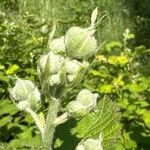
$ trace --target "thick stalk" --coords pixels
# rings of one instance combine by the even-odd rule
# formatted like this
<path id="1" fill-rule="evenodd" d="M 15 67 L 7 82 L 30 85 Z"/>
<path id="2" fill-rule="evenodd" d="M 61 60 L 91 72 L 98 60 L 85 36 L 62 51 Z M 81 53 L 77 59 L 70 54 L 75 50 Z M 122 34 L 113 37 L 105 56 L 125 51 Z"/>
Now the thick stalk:
<path id="1" fill-rule="evenodd" d="M 59 110 L 60 102 L 58 99 L 54 98 L 53 97 L 50 101 L 49 105 L 48 112 L 46 120 L 45 131 L 44 130 L 43 142 L 42 149 L 45 150 L 52 150 L 52 146 L 53 138 L 56 126 L 54 123 L 57 117 L 57 114 Z"/>

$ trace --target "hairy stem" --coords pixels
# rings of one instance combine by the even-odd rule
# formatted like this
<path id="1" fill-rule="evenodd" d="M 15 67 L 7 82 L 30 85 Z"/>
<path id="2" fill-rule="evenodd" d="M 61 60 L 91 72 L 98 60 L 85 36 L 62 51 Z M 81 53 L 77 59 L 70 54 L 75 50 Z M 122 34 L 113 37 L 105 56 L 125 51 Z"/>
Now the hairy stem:
<path id="1" fill-rule="evenodd" d="M 55 125 L 59 125 L 65 123 L 69 118 L 70 117 L 68 112 L 66 112 L 57 118 L 56 119 L 54 123 Z"/>
<path id="2" fill-rule="evenodd" d="M 42 124 L 38 116 L 31 108 L 27 107 L 26 110 L 32 117 L 34 120 L 41 133 L 41 134 L 43 138 L 44 129 Z"/>
<path id="3" fill-rule="evenodd" d="M 52 150 L 52 146 L 53 138 L 56 126 L 54 123 L 57 117 L 57 114 L 59 110 L 60 103 L 59 99 L 53 98 L 50 101 L 48 111 L 48 112 L 46 120 L 45 131 L 44 130 L 43 142 L 42 149 L 45 150 Z"/>

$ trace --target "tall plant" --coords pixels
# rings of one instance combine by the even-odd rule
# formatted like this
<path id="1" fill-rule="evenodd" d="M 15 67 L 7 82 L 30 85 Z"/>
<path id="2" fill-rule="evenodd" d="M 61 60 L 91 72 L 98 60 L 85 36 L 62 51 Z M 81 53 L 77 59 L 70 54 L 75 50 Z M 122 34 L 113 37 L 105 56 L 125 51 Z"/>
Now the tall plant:
<path id="1" fill-rule="evenodd" d="M 72 133 L 81 140 L 80 141 L 74 150 L 94 150 L 111 149 L 111 143 L 118 137 L 121 127 L 119 121 L 120 115 L 119 117 L 118 109 L 115 104 L 106 98 L 100 100 L 98 94 L 88 89 L 83 89 L 79 92 L 74 100 L 68 103 L 66 96 L 68 92 L 79 86 L 84 77 L 89 69 L 92 63 L 99 48 L 97 41 L 94 35 L 98 22 L 96 22 L 98 11 L 97 7 L 93 12 L 91 16 L 91 23 L 88 28 L 72 27 L 67 31 L 65 35 L 60 37 L 56 39 L 52 39 L 55 29 L 51 32 L 50 37 L 48 42 L 48 46 L 49 52 L 41 56 L 39 60 L 38 67 L 38 72 L 40 80 L 42 93 L 38 89 L 35 84 L 28 80 L 23 80 L 17 77 L 15 86 L 10 90 L 10 94 L 12 99 L 14 103 L 21 111 L 25 111 L 29 113 L 33 118 L 35 122 L 41 133 L 42 139 L 42 144 L 41 149 L 46 150 L 53 150 L 53 140 L 56 127 L 65 122 L 70 120 L 70 118 L 75 118 L 77 121 L 77 125 L 72 129 Z M 43 94 L 46 102 L 50 103 L 47 108 L 48 110 L 46 114 L 45 114 L 43 109 L 40 113 L 41 118 L 37 112 L 42 105 L 41 94 Z M 62 104 L 65 100 L 67 104 L 64 109 Z"/>

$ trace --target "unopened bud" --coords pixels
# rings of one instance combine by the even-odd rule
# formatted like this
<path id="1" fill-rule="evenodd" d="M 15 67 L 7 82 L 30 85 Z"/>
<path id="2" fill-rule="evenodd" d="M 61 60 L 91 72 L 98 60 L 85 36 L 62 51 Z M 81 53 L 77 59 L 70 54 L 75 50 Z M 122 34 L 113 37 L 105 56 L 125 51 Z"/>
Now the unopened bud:
<path id="1" fill-rule="evenodd" d="M 66 49 L 64 40 L 64 36 L 61 37 L 53 40 L 52 40 L 50 44 L 50 50 L 56 54 L 65 54 L 66 53 Z"/>
<path id="2" fill-rule="evenodd" d="M 81 59 L 87 59 L 95 55 L 98 49 L 97 45 L 97 41 L 93 35 L 95 31 L 94 29 L 92 30 L 84 29 L 77 27 L 71 27 L 67 32 L 65 38 L 65 42 L 68 56 L 72 58 Z"/>
<path id="3" fill-rule="evenodd" d="M 99 139 L 95 139 L 89 138 L 84 141 L 80 143 L 79 144 L 76 148 L 75 150 L 103 150 L 102 145 L 102 138 L 100 135 Z"/>
<path id="4" fill-rule="evenodd" d="M 80 91 L 78 95 L 76 100 L 80 102 L 84 105 L 88 107 L 95 107 L 96 105 L 97 100 L 98 96 L 97 92 L 96 94 L 93 94 L 90 90 L 86 89 L 84 89 Z"/>
<path id="5" fill-rule="evenodd" d="M 59 72 L 58 74 L 54 74 L 50 76 L 50 85 L 52 86 L 56 86 L 60 85 L 61 81 Z"/>
<path id="6" fill-rule="evenodd" d="M 69 103 L 67 107 L 68 111 L 71 115 L 71 116 L 75 117 L 79 117 L 83 116 L 87 114 L 94 108 L 95 108 L 98 95 L 99 94 L 95 94 L 91 93 L 92 92 L 86 89 L 83 90 L 81 90 L 81 91 L 78 95 L 76 100 Z"/>
<path id="7" fill-rule="evenodd" d="M 67 59 L 65 63 L 66 72 L 69 74 L 74 74 L 78 72 L 82 65 L 79 61 L 75 60 L 71 60 Z"/>
<path id="8" fill-rule="evenodd" d="M 11 97 L 14 101 L 18 107 L 18 108 L 22 110 L 23 109 L 28 106 L 34 109 L 36 109 L 39 105 L 39 104 L 41 101 L 40 93 L 37 88 L 31 81 L 27 80 L 22 80 L 18 78 L 16 81 L 16 83 L 14 87 L 10 92 L 10 95 Z"/>
<path id="9" fill-rule="evenodd" d="M 60 56 L 53 53 L 54 52 L 49 52 L 48 54 L 44 55 L 40 58 L 39 65 L 39 67 L 40 73 L 44 73 L 48 66 L 49 71 L 51 74 L 55 74 L 58 73 L 61 68 L 61 67 L 64 62 L 64 58 Z"/>

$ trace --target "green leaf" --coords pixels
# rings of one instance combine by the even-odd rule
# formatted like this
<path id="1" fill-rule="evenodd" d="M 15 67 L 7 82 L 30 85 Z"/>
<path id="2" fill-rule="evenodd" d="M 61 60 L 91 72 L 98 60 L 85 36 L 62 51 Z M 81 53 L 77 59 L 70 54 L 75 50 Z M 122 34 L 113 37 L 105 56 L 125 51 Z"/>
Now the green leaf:
<path id="1" fill-rule="evenodd" d="M 7 124 L 11 122 L 12 118 L 11 116 L 6 116 L 8 117 L 5 117 L 1 119 L 0 120 L 0 127 L 5 126 L 3 125 Z"/>
<path id="2" fill-rule="evenodd" d="M 11 143 L 10 141 L 9 146 L 11 149 L 15 147 L 17 150 L 20 149 L 21 150 L 30 149 L 30 150 L 34 149 L 38 149 L 39 146 L 40 148 L 41 142 L 41 137 L 37 136 L 36 136 L 31 139 L 27 138 L 23 139 L 25 138 L 11 140 Z"/>
<path id="3" fill-rule="evenodd" d="M 99 87 L 99 91 L 102 93 L 109 93 L 113 92 L 113 88 L 112 84 L 105 84 Z"/>
<path id="4" fill-rule="evenodd" d="M 115 103 L 107 99 L 103 98 L 98 104 L 96 111 L 89 114 L 82 119 L 77 123 L 77 125 L 72 131 L 73 134 L 77 134 L 78 139 L 79 138 L 98 137 L 101 132 L 103 136 L 103 143 L 104 149 L 109 149 L 110 144 L 116 140 L 117 139 L 121 129 L 121 125 L 119 121 L 120 119 L 120 114 L 118 110 L 118 108 Z"/>
<path id="5" fill-rule="evenodd" d="M 6 100 L 6 99 L 0 102 L 0 115 L 7 114 L 11 114 L 12 115 L 18 112 L 19 111 L 15 105 L 10 101 L 12 100 Z"/>
<path id="6" fill-rule="evenodd" d="M 11 75 L 15 73 L 19 68 L 19 66 L 15 64 L 11 66 L 7 69 L 9 70 L 6 70 L 6 74 L 9 75 Z"/>
<path id="7" fill-rule="evenodd" d="M 106 45 L 106 49 L 107 51 L 111 51 L 113 48 L 118 47 L 116 48 L 121 48 L 122 47 L 122 43 L 121 43 L 118 41 L 113 41 L 111 42 Z"/>

